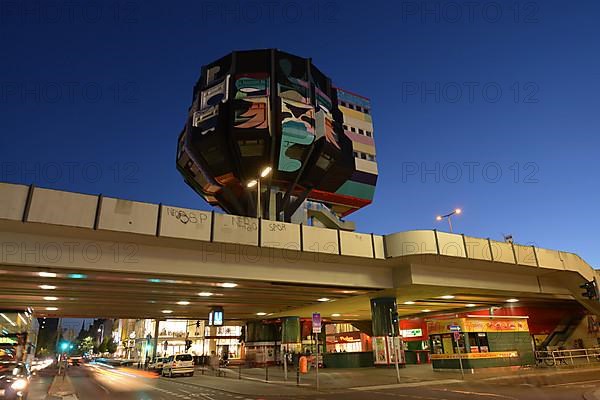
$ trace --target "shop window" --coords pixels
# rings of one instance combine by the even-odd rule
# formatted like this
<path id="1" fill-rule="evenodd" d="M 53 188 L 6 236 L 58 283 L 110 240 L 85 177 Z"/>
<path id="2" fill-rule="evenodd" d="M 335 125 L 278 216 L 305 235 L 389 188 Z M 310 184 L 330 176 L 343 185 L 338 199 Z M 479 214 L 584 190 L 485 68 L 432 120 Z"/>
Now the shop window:
<path id="1" fill-rule="evenodd" d="M 358 129 L 359 134 L 364 135 L 364 131 L 362 129 Z"/>
<path id="2" fill-rule="evenodd" d="M 458 341 L 454 340 L 453 341 L 452 340 L 454 353 L 458 353 L 459 352 L 457 348 L 457 341 L 458 343 L 458 347 L 460 351 L 460 353 L 464 353 L 466 352 L 465 339 L 465 335 L 464 333 L 460 333 L 459 339 Z"/>
<path id="3" fill-rule="evenodd" d="M 487 335 L 487 333 L 478 332 L 480 333 L 469 333 L 470 351 L 471 353 L 475 353 L 479 352 L 483 353 L 485 352 L 489 352 L 489 345 Z"/>
<path id="4" fill-rule="evenodd" d="M 356 129 L 354 127 L 350 127 L 350 130 L 355 133 L 356 133 Z"/>
<path id="5" fill-rule="evenodd" d="M 372 137 L 372 132 L 370 131 L 366 131 L 366 136 L 368 137 Z"/>
<path id="6" fill-rule="evenodd" d="M 434 354 L 444 354 L 443 344 L 442 342 L 441 335 L 432 335 L 431 338 L 431 353 Z"/>

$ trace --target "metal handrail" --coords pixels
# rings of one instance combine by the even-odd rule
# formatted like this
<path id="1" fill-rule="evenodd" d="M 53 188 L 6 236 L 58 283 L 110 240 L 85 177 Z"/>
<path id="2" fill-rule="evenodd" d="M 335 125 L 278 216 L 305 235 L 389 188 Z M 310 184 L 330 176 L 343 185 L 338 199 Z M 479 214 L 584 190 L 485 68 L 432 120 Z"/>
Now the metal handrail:
<path id="1" fill-rule="evenodd" d="M 585 358 L 589 364 L 592 361 L 600 361 L 600 348 L 589 348 L 585 349 L 576 349 L 554 350 L 535 351 L 535 358 L 539 361 L 551 361 L 555 366 L 557 361 L 564 363 L 566 359 L 570 359 L 572 364 L 574 364 L 574 360 L 580 358 Z"/>

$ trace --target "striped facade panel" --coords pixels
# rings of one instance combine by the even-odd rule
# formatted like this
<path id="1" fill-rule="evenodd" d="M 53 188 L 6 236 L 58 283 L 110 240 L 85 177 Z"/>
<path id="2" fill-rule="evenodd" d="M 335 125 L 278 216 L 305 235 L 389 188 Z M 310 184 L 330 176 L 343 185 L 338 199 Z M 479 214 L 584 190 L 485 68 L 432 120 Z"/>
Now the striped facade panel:
<path id="1" fill-rule="evenodd" d="M 344 133 L 352 142 L 355 160 L 355 171 L 351 178 L 336 191 L 336 194 L 352 197 L 371 202 L 373 198 L 378 174 L 376 159 L 376 151 L 373 136 L 373 130 L 370 101 L 363 97 L 347 91 L 337 88 L 338 106 L 344 117 Z M 354 211 L 349 209 L 348 213 Z"/>

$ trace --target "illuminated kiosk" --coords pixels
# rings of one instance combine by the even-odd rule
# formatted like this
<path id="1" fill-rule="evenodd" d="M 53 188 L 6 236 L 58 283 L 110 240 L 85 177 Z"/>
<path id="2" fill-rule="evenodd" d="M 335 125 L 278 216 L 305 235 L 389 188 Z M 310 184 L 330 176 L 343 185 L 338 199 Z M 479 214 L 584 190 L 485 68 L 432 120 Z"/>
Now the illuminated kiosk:
<path id="1" fill-rule="evenodd" d="M 372 202 L 378 174 L 375 153 L 370 103 L 368 99 L 333 86 L 331 80 L 312 64 L 311 60 L 272 49 L 234 52 L 203 67 L 200 78 L 194 87 L 193 98 L 185 125 L 178 141 L 177 166 L 187 183 L 206 201 L 230 214 L 322 226 L 353 231 L 355 224 L 341 219 Z"/>
<path id="2" fill-rule="evenodd" d="M 431 360 L 434 369 L 458 369 L 462 366 L 466 370 L 490 367 L 501 367 L 534 364 L 534 348 L 527 321 L 527 317 L 483 316 L 469 315 L 462 318 L 435 320 L 427 321 L 431 352 Z"/>

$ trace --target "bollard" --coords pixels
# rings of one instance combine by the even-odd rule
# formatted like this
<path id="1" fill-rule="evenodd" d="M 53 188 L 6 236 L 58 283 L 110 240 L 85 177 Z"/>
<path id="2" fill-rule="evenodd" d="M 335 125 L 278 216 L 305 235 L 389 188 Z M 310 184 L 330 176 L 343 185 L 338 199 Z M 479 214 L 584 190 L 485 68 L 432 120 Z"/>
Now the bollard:
<path id="1" fill-rule="evenodd" d="M 238 379 L 241 380 L 242 378 L 242 366 L 240 363 L 238 370 Z"/>
<path id="2" fill-rule="evenodd" d="M 269 379 L 268 370 L 268 362 L 265 367 L 265 380 L 267 383 Z"/>
<path id="3" fill-rule="evenodd" d="M 300 371 L 298 367 L 296 369 L 296 382 L 298 387 L 300 384 Z"/>

